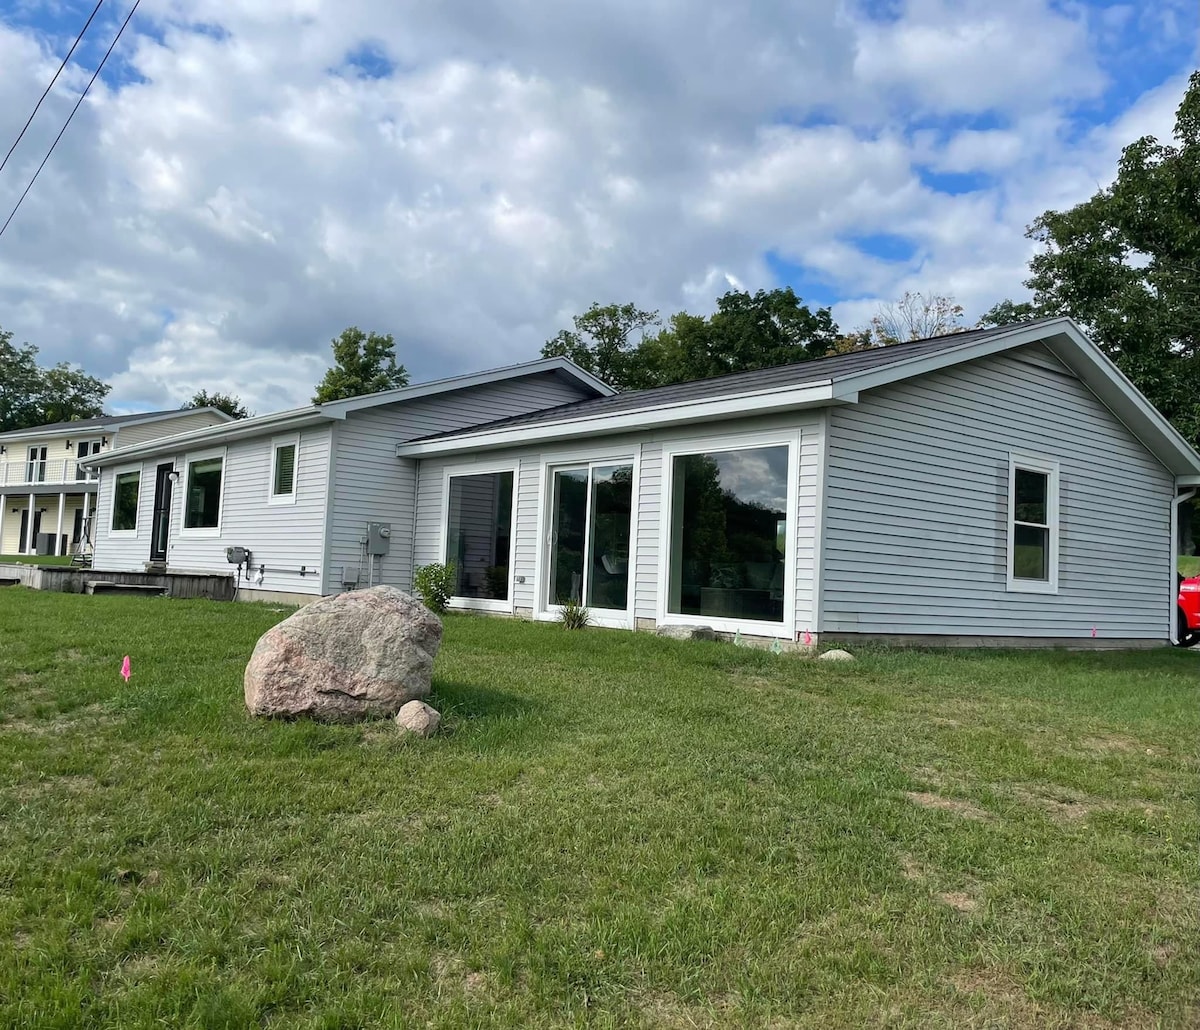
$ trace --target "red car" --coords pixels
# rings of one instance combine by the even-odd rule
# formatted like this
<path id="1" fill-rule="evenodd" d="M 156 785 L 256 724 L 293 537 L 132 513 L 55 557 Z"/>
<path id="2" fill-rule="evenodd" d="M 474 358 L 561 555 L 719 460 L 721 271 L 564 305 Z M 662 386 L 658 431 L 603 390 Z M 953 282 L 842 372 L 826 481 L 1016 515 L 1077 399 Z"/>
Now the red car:
<path id="1" fill-rule="evenodd" d="M 1200 644 L 1200 576 L 1180 580 L 1178 599 L 1178 634 L 1179 646 L 1188 647 Z"/>

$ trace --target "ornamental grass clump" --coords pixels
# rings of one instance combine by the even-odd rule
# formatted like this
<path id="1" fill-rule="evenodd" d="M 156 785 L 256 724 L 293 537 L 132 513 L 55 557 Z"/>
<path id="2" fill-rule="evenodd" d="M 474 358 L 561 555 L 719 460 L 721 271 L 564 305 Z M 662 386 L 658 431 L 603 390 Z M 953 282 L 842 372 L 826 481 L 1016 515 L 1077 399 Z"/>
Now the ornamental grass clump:
<path id="1" fill-rule="evenodd" d="M 573 630 L 586 628 L 589 624 L 590 614 L 588 609 L 572 599 L 563 605 L 560 616 L 560 622 L 565 628 Z"/>

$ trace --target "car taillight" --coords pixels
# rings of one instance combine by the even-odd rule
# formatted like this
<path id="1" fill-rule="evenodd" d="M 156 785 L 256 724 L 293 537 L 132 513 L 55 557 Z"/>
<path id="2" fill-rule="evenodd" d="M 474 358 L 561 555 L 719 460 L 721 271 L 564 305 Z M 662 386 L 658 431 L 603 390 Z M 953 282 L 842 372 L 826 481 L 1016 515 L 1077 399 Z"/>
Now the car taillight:
<path id="1" fill-rule="evenodd" d="M 1200 593 L 1200 583 L 1191 583 L 1185 582 L 1179 588 L 1181 593 Z"/>

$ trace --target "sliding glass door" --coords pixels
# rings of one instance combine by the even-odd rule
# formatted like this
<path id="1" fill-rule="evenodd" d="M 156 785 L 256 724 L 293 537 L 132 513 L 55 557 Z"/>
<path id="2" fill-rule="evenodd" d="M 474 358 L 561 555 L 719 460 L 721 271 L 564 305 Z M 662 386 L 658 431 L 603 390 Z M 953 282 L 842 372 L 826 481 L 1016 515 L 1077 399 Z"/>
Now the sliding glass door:
<path id="1" fill-rule="evenodd" d="M 626 612 L 629 602 L 633 464 L 607 464 L 556 469 L 552 472 L 547 597 L 547 606 L 559 606 L 572 602 L 594 609 Z"/>

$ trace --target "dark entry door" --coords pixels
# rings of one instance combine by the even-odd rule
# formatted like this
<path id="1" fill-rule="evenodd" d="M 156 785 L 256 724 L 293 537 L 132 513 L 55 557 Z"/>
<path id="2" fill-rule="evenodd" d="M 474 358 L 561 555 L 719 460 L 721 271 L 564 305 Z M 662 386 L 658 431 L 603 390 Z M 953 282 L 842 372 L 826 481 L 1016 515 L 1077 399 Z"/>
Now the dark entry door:
<path id="1" fill-rule="evenodd" d="M 21 553 L 32 553 L 36 551 L 37 537 L 40 532 L 42 515 L 41 511 L 35 509 L 32 534 L 26 535 L 29 528 L 29 509 L 24 507 L 21 511 L 20 534 L 19 547 L 26 549 Z"/>
<path id="2" fill-rule="evenodd" d="M 169 475 L 174 471 L 172 462 L 157 466 L 152 525 L 150 561 L 165 561 L 167 556 L 172 490 L 172 481 Z"/>

